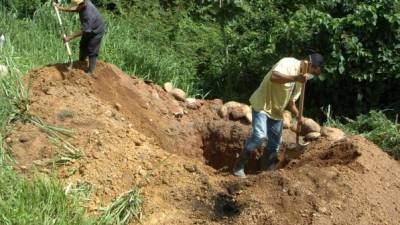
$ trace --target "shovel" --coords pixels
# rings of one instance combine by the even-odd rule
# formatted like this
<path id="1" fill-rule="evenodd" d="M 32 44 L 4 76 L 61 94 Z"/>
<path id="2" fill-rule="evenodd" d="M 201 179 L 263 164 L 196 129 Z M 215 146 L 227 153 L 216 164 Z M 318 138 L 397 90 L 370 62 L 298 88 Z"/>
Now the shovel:
<path id="1" fill-rule="evenodd" d="M 299 108 L 299 112 L 300 116 L 299 116 L 298 120 L 301 121 L 303 117 L 304 101 L 305 89 L 307 80 L 302 84 L 302 88 L 300 97 Z M 307 145 L 308 147 L 309 142 L 301 143 L 300 140 L 300 133 L 302 124 L 298 122 L 297 124 L 296 139 L 296 146 L 297 148 L 303 150 Z M 303 71 L 304 73 L 308 73 L 308 64 L 309 63 L 305 62 L 303 64 Z"/>
<path id="2" fill-rule="evenodd" d="M 72 53 L 68 42 L 66 42 L 64 43 L 67 51 L 68 59 L 68 69 L 72 69 L 73 66 Z M 57 15 L 58 21 L 61 28 L 62 34 L 64 39 L 66 36 L 66 35 L 64 27 L 62 23 L 62 22 L 58 8 L 55 5 L 53 6 Z"/>

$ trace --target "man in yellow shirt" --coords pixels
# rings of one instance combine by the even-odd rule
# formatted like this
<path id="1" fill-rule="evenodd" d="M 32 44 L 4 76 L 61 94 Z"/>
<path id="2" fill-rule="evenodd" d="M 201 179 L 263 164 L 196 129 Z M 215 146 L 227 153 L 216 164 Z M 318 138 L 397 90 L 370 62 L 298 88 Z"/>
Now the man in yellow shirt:
<path id="1" fill-rule="evenodd" d="M 283 110 L 287 109 L 293 113 L 299 118 L 299 112 L 294 102 L 300 97 L 302 83 L 314 76 L 318 76 L 324 64 L 324 59 L 319 53 L 310 54 L 307 60 L 299 60 L 289 57 L 283 58 L 277 63 L 271 69 L 264 78 L 262 82 L 250 98 L 250 102 L 252 109 L 252 135 L 247 141 L 244 148 L 234 166 L 233 172 L 235 176 L 245 177 L 244 168 L 251 154 L 261 143 L 265 138 L 267 141 L 267 146 L 261 159 L 261 166 L 263 170 L 270 170 L 275 168 L 278 158 L 277 159 L 282 133 Z M 305 62 L 308 67 L 308 73 L 301 71 Z M 304 121 L 298 121 L 301 123 Z"/>

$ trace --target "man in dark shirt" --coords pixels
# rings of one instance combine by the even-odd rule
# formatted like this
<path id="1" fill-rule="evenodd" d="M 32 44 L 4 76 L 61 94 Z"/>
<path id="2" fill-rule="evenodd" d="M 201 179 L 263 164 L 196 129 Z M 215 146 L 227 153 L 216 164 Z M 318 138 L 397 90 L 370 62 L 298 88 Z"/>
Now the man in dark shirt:
<path id="1" fill-rule="evenodd" d="M 66 8 L 56 4 L 55 5 L 60 11 L 71 12 L 75 12 L 79 13 L 80 20 L 82 25 L 81 31 L 76 32 L 71 35 L 64 38 L 64 42 L 69 42 L 69 41 L 78 37 L 81 37 L 80 45 L 80 49 L 79 60 L 84 62 L 88 56 L 89 58 L 89 68 L 87 72 L 90 76 L 94 72 L 96 65 L 96 59 L 98 55 L 102 38 L 104 34 L 105 27 L 103 19 L 99 12 L 90 0 L 72 0 L 70 8 Z"/>

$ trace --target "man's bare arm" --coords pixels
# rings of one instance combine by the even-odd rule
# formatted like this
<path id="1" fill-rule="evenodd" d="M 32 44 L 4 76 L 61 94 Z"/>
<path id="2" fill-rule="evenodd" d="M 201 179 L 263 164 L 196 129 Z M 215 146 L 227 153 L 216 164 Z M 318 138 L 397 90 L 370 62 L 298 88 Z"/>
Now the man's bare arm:
<path id="1" fill-rule="evenodd" d="M 76 9 L 72 9 L 67 7 L 65 7 L 59 4 L 55 3 L 54 2 L 54 6 L 60 11 L 69 12 L 77 12 L 80 10 Z"/>
<path id="2" fill-rule="evenodd" d="M 300 114 L 299 111 L 296 106 L 295 102 L 292 100 L 291 99 L 288 103 L 287 107 L 285 108 L 288 110 L 292 113 L 295 114 L 296 118 L 299 118 L 300 115 L 298 114 Z"/>
<path id="3" fill-rule="evenodd" d="M 308 73 L 303 74 L 294 76 L 283 74 L 277 71 L 272 71 L 271 81 L 275 83 L 279 83 L 282 84 L 290 82 L 298 82 L 303 83 L 310 79 L 312 79 L 313 75 Z"/>
<path id="4" fill-rule="evenodd" d="M 68 42 L 78 37 L 82 36 L 83 32 L 81 31 L 77 31 L 79 32 L 76 32 L 69 36 L 67 36 L 64 38 L 64 42 Z"/>

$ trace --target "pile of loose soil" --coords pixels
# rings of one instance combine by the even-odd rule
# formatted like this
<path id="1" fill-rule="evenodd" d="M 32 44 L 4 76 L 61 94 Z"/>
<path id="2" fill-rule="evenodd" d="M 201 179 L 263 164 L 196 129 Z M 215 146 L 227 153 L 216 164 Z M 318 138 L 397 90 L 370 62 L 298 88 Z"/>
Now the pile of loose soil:
<path id="1" fill-rule="evenodd" d="M 285 148 L 295 141 L 294 133 L 284 130 L 284 142 L 281 151 L 286 157 L 279 170 L 259 173 L 257 160 L 260 154 L 255 154 L 246 169 L 251 175 L 245 180 L 234 177 L 230 174 L 233 164 L 251 130 L 248 123 L 219 118 L 218 111 L 224 103 L 220 100 L 197 100 L 198 108 L 187 108 L 184 102 L 179 101 L 151 81 L 145 81 L 125 74 L 114 65 L 99 62 L 94 78 L 84 74 L 82 63 L 69 72 L 64 65 L 52 65 L 34 70 L 25 76 L 30 86 L 31 105 L 29 113 L 44 120 L 46 123 L 73 130 L 75 135 L 67 140 L 85 153 L 85 157 L 55 168 L 56 172 L 65 187 L 91 186 L 93 191 L 88 201 L 88 214 L 97 214 L 99 208 L 108 204 L 119 195 L 135 187 L 141 187 L 144 199 L 142 224 L 271 224 L 276 225 L 299 224 L 397 224 L 400 220 L 400 165 L 367 140 L 356 136 L 337 141 L 330 141 L 323 138 L 309 145 L 305 152 Z M 35 170 L 44 173 L 52 173 L 53 167 L 44 162 L 56 156 L 60 150 L 50 143 L 45 133 L 30 123 L 18 123 L 8 136 L 6 144 L 11 148 L 20 172 L 30 177 Z"/>

